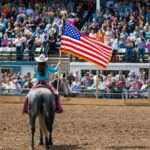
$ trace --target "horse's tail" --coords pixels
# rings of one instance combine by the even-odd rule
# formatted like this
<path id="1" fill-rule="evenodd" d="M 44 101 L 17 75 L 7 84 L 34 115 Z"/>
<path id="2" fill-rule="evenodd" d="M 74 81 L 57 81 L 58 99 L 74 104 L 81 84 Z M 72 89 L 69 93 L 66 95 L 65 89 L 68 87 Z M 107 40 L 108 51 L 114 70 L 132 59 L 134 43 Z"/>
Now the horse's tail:
<path id="1" fill-rule="evenodd" d="M 45 120 L 44 106 L 44 96 L 42 95 L 40 95 L 37 103 L 37 110 L 39 110 L 39 123 L 41 131 L 45 136 L 47 134 L 47 130 Z"/>
<path id="2" fill-rule="evenodd" d="M 40 95 L 38 100 L 37 101 L 37 110 L 39 110 L 39 114 L 43 114 L 43 109 L 44 109 L 43 105 L 43 101 L 44 99 L 43 95 Z"/>
<path id="3" fill-rule="evenodd" d="M 39 122 L 42 133 L 45 135 L 47 134 L 47 130 L 49 131 L 53 130 L 50 128 L 53 121 L 53 116 L 51 116 L 52 114 L 50 113 L 50 109 L 51 109 L 46 103 L 46 101 L 44 101 L 45 99 L 44 95 L 41 95 L 39 99 L 38 105 L 39 115 Z"/>

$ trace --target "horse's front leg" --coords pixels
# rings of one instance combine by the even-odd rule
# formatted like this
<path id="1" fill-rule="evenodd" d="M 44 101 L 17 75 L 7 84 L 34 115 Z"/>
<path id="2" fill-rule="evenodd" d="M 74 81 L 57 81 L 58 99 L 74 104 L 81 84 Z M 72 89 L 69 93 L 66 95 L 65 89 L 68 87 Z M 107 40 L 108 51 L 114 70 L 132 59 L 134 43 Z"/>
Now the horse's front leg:
<path id="1" fill-rule="evenodd" d="M 40 138 L 39 145 L 43 145 L 44 144 L 43 141 L 43 135 L 41 129 L 40 130 Z"/>
<path id="2" fill-rule="evenodd" d="M 31 127 L 32 135 L 32 139 L 31 146 L 32 150 L 34 150 L 34 139 L 35 127 Z"/>
<path id="3" fill-rule="evenodd" d="M 45 146 L 46 150 L 49 150 L 49 140 L 47 134 L 45 137 Z"/>
<path id="4" fill-rule="evenodd" d="M 31 149 L 34 150 L 34 141 L 35 127 L 35 123 L 36 117 L 30 115 L 30 119 L 31 131 L 32 135 L 31 140 Z"/>
<path id="5" fill-rule="evenodd" d="M 49 135 L 49 143 L 52 147 L 53 144 L 52 139 L 52 132 L 50 132 Z"/>

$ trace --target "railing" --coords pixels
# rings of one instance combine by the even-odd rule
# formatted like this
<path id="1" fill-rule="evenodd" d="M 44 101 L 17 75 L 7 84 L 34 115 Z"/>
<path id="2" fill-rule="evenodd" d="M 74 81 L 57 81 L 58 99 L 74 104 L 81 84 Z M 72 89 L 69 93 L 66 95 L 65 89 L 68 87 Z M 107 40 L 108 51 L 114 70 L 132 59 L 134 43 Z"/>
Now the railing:
<path id="1" fill-rule="evenodd" d="M 72 97 L 90 97 L 97 98 L 95 97 L 106 99 L 126 99 L 126 100 L 130 98 L 134 98 L 132 99 L 136 98 L 139 99 L 137 98 L 144 99 L 148 99 L 148 89 L 136 91 L 135 90 L 133 91 L 132 89 L 132 91 L 124 89 L 120 90 L 122 91 L 117 90 L 113 90 L 109 92 L 108 92 L 105 90 L 99 91 L 101 90 L 96 91 L 96 89 L 91 90 L 87 90 L 88 89 L 84 90 L 81 90 L 77 92 L 75 91 L 72 92 Z"/>
<path id="2" fill-rule="evenodd" d="M 15 95 L 22 96 L 26 96 L 28 93 L 30 89 L 31 88 L 27 88 L 13 89 L 7 89 L 1 88 L 0 91 L 0 95 L 3 96 L 10 96 Z"/>
<path id="3" fill-rule="evenodd" d="M 119 90 L 115 90 L 108 92 L 105 90 L 99 91 L 101 90 L 96 91 L 96 89 L 89 90 L 87 89 L 82 89 L 77 92 L 78 91 L 72 91 L 71 97 L 88 98 L 88 97 L 92 98 L 96 98 L 97 96 L 96 94 L 98 93 L 98 98 L 107 99 L 121 99 L 125 100 L 132 99 L 148 99 L 148 89 L 136 91 L 135 90 L 133 91 L 128 90 L 124 89 L 120 91 Z M 3 96 L 26 96 L 28 93 L 30 89 L 28 88 L 22 88 L 18 90 L 10 89 L 1 89 L 0 95 Z M 63 92 L 59 92 L 60 95 L 64 96 L 64 94 Z"/>

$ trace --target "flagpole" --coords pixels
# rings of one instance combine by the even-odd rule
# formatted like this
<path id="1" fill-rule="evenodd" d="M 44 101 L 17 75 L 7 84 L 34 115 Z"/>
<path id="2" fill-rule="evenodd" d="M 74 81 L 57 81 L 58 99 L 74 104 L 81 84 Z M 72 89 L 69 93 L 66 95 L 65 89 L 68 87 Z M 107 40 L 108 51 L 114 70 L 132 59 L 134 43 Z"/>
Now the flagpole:
<path id="1" fill-rule="evenodd" d="M 59 87 L 59 82 L 60 72 L 61 60 L 61 50 L 59 48 L 59 64 L 60 64 L 58 69 L 58 73 L 57 84 L 57 92 Z"/>
<path id="2" fill-rule="evenodd" d="M 96 99 L 98 99 L 98 76 L 99 72 L 97 67 L 96 74 Z"/>
<path id="3" fill-rule="evenodd" d="M 59 50 L 59 63 L 60 65 L 58 69 L 58 73 L 57 84 L 57 92 L 59 87 L 59 82 L 60 72 L 61 60 L 62 53 L 61 52 L 60 47 Z M 64 28 L 64 19 L 62 19 L 62 22 Z M 63 34 L 63 27 L 62 29 L 62 36 Z"/>

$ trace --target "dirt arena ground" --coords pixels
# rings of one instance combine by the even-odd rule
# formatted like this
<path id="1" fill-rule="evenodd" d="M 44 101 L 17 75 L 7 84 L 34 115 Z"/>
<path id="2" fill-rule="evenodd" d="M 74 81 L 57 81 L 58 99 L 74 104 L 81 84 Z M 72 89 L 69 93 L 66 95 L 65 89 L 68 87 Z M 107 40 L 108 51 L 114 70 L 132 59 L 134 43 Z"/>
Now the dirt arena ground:
<path id="1" fill-rule="evenodd" d="M 52 150 L 150 150 L 150 107 L 138 106 L 125 106 L 121 105 L 117 106 L 83 105 L 63 105 L 64 113 L 60 114 L 56 114 L 53 132 L 53 140 L 54 146 L 51 147 Z M 0 150 L 29 150 L 30 144 L 30 129 L 28 117 L 27 115 L 22 115 L 22 110 L 23 104 L 21 103 L 12 104 L 8 103 L 0 103 Z M 42 146 L 38 146 L 38 140 L 39 134 L 37 125 L 35 138 L 35 146 L 36 150 L 42 150 L 45 148 Z"/>

